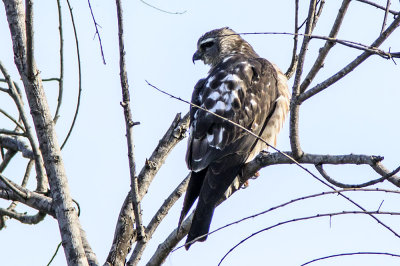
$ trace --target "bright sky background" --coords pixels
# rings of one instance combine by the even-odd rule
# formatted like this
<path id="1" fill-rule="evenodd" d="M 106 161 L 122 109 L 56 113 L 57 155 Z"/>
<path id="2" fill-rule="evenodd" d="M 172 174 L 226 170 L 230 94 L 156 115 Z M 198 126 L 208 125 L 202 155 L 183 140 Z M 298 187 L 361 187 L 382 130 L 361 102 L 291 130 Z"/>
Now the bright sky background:
<path id="1" fill-rule="evenodd" d="M 126 56 L 134 119 L 142 124 L 134 128 L 136 163 L 139 171 L 178 112 L 185 114 L 189 107 L 156 91 L 147 85 L 145 80 L 179 97 L 190 99 L 193 87 L 197 80 L 206 75 L 208 68 L 201 63 L 194 65 L 191 60 L 198 38 L 207 31 L 227 25 L 238 32 L 293 32 L 294 1 L 183 1 L 169 0 L 148 2 L 158 7 L 175 12 L 187 11 L 181 15 L 173 15 L 160 12 L 138 1 L 124 1 Z M 130 187 L 123 113 L 119 104 L 121 100 L 116 12 L 114 1 L 91 1 L 100 30 L 107 65 L 103 65 L 98 42 L 87 2 L 72 0 L 82 57 L 83 89 L 80 111 L 74 132 L 62 153 L 73 198 L 81 205 L 81 222 L 88 235 L 88 239 L 101 264 L 105 261 L 112 242 L 116 221 L 123 201 Z M 393 170 L 399 163 L 399 66 L 377 56 L 373 56 L 354 72 L 301 106 L 300 133 L 302 147 L 305 152 L 324 154 L 345 154 L 354 153 L 385 156 L 384 165 Z M 311 220 L 281 226 L 253 237 L 227 257 L 223 265 L 298 265 L 319 257 L 344 252 L 375 251 L 399 253 L 400 240 L 369 217 L 352 215 Z M 298 197 L 330 190 L 296 166 L 283 165 L 265 168 L 258 179 L 250 182 L 250 187 L 235 194 L 215 211 L 211 229 L 218 227 Z M 210 236 L 206 242 L 193 245 L 188 252 L 183 249 L 176 251 L 167 258 L 165 265 L 216 265 L 225 253 L 240 240 L 258 230 L 289 219 L 322 213 L 357 209 L 338 195 L 304 201 L 228 228 Z M 0 232 L 1 265 L 47 265 L 60 239 L 56 220 L 48 217 L 44 221 L 34 226 L 24 225 L 12 220 L 7 222 L 7 228 Z M 43 79 L 58 76 L 58 25 L 56 1 L 35 1 L 35 57 Z M 148 223 L 162 202 L 188 173 L 184 159 L 186 144 L 185 139 L 174 150 L 152 184 L 142 204 L 144 223 Z M 72 29 L 66 5 L 63 0 L 63 13 L 65 41 L 65 92 L 59 121 L 56 127 L 60 143 L 66 136 L 74 113 L 78 91 L 75 49 Z M 369 44 L 377 37 L 380 31 L 384 12 L 353 0 L 338 38 Z M 249 41 L 260 55 L 275 63 L 285 72 L 290 63 L 292 51 L 292 37 L 276 35 L 246 35 L 245 39 Z M 324 67 L 312 85 L 318 84 L 352 61 L 361 51 L 336 45 L 327 59 Z M 399 204 L 400 197 L 369 192 L 348 194 L 357 202 L 375 211 L 384 199 L 381 211 L 400 211 Z M 157 247 L 177 225 L 182 202 L 181 198 L 160 226 L 144 254 L 141 265 L 145 264 Z M 334 178 L 347 183 L 363 182 L 378 177 L 369 167 L 355 166 L 325 167 Z M 22 85 L 13 63 L 13 53 L 3 4 L 0 13 L 0 58 L 16 81 Z M 314 265 L 398 265 L 400 259 L 386 256 L 351 256 L 324 261 Z M 342 1 L 328 0 L 314 34 L 327 36 Z M 15 181 L 21 181 L 25 166 L 20 160 L 13 160 L 4 175 Z M 44 83 L 53 114 L 55 112 L 58 87 L 56 83 Z M 324 42 L 313 39 L 306 62 L 306 73 Z M 400 29 L 380 48 L 400 52 Z M 285 151 L 290 150 L 287 122 L 278 140 L 278 148 Z M 0 106 L 13 114 L 18 114 L 12 102 L 2 93 L 0 97 Z M 400 233 L 399 218 L 379 216 L 382 220 Z M 65 254 L 61 249 L 52 265 L 65 265 Z M 304 20 L 308 7 L 307 1 L 301 1 L 300 21 Z M 0 128 L 13 128 L 7 119 L 0 117 Z M 399 1 L 393 1 L 391 9 L 400 10 Z M 20 205 L 16 210 L 33 212 Z M 389 183 L 378 187 L 394 189 Z M 34 188 L 34 174 L 28 187 Z M 5 208 L 10 203 L 1 201 L 0 206 Z M 375 1 L 385 6 L 386 0 Z M 312 172 L 318 172 L 311 166 L 307 166 Z M 394 18 L 389 16 L 388 25 Z"/>

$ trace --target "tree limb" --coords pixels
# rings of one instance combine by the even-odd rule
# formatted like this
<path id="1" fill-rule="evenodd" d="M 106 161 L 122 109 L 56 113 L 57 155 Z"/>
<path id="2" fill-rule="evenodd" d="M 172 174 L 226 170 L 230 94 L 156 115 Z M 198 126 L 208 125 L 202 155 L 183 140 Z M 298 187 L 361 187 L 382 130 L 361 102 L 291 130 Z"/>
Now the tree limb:
<path id="1" fill-rule="evenodd" d="M 139 195 L 141 199 L 144 197 L 152 181 L 159 170 L 172 150 L 184 137 L 189 125 L 189 112 L 182 119 L 180 113 L 177 113 L 169 128 L 161 139 L 139 174 Z M 126 257 L 130 250 L 132 242 L 136 241 L 136 233 L 133 229 L 134 219 L 132 207 L 129 192 L 120 211 L 115 232 L 113 243 L 106 261 L 105 265 L 124 265 Z"/>
<path id="2" fill-rule="evenodd" d="M 318 93 L 324 90 L 334 83 L 341 79 L 352 71 L 374 53 L 368 51 L 364 51 L 363 53 L 342 69 L 338 72 L 323 82 L 306 91 L 299 96 L 298 100 L 299 104 L 303 103 L 306 100 Z M 371 45 L 370 47 L 379 47 L 390 35 L 400 24 L 400 16 L 397 16 L 395 20 L 391 24 Z"/>
<path id="3" fill-rule="evenodd" d="M 54 208 L 63 242 L 64 249 L 68 265 L 88 265 L 88 261 L 85 255 L 82 243 L 79 227 L 79 221 L 70 196 L 67 178 L 50 111 L 45 96 L 41 79 L 32 54 L 29 54 L 30 47 L 26 47 L 27 43 L 25 36 L 23 5 L 20 1 L 3 0 L 5 5 L 7 17 L 12 37 L 14 53 L 14 60 L 23 82 L 40 146 L 51 190 Z M 26 34 L 30 37 L 30 32 Z M 27 65 L 30 61 L 31 65 Z"/>
<path id="4" fill-rule="evenodd" d="M 118 24 L 119 50 L 120 75 L 120 79 L 122 91 L 122 99 L 121 106 L 123 107 L 125 120 L 127 144 L 128 150 L 128 155 L 130 175 L 131 185 L 131 193 L 133 208 L 134 213 L 135 217 L 137 236 L 139 241 L 146 241 L 146 237 L 144 228 L 142 222 L 142 214 L 138 185 L 138 178 L 136 175 L 136 165 L 134 155 L 133 126 L 139 123 L 133 122 L 131 110 L 130 105 L 130 96 L 128 80 L 125 61 L 124 34 L 123 36 L 124 29 L 123 24 L 123 12 L 122 5 L 120 0 L 116 0 Z"/>

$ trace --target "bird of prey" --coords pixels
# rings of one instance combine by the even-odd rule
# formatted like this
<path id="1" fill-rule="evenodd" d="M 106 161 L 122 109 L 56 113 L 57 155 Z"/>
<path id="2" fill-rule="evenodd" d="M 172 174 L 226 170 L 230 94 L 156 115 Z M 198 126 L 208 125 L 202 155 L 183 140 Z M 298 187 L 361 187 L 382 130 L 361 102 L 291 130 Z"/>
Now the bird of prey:
<path id="1" fill-rule="evenodd" d="M 276 138 L 281 128 L 289 108 L 290 95 L 288 89 L 286 76 L 276 66 L 260 56 L 255 52 L 250 44 L 229 28 L 225 27 L 207 32 L 198 40 L 197 49 L 193 56 L 193 63 L 197 60 L 201 60 L 211 67 L 207 77 L 198 81 L 194 88 L 192 96 L 192 103 L 230 120 L 251 131 L 271 145 L 276 145 Z M 188 168 L 192 171 L 179 222 L 179 226 L 197 198 L 199 198 L 185 246 L 188 250 L 192 241 L 201 236 L 197 241 L 205 241 L 208 236 L 202 236 L 208 233 L 215 207 L 241 170 L 244 164 L 250 161 L 261 151 L 268 146 L 242 129 L 204 110 L 191 106 L 190 111 L 190 125 L 186 161 Z"/>

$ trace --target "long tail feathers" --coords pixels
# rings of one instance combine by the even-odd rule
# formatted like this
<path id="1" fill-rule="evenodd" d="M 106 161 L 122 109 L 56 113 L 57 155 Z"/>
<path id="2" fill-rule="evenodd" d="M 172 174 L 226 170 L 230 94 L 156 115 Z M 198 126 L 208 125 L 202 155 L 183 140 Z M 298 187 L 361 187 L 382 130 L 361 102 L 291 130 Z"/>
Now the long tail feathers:
<path id="1" fill-rule="evenodd" d="M 185 196 L 183 206 L 178 224 L 178 228 L 180 228 L 182 222 L 189 211 L 191 207 L 199 195 L 206 173 L 207 169 L 197 172 L 191 172 L 191 175 L 188 186 Z"/>
<path id="2" fill-rule="evenodd" d="M 218 203 L 239 172 L 242 164 L 245 159 L 240 155 L 233 154 L 217 162 L 214 162 L 206 169 L 193 175 L 189 183 L 188 191 L 186 195 L 183 209 L 181 214 L 180 223 L 181 223 L 184 217 L 189 210 L 196 198 L 199 197 L 193 220 L 188 235 L 185 246 L 186 250 L 194 243 L 189 243 L 199 237 L 202 237 L 196 241 L 204 241 L 207 239 L 207 235 L 203 237 L 203 235 L 208 234 L 214 211 Z M 204 170 L 204 172 L 200 179 L 198 174 L 202 173 Z"/>
<path id="3" fill-rule="evenodd" d="M 185 249 L 188 250 L 193 243 L 189 243 L 191 242 L 197 238 L 201 236 L 206 235 L 195 241 L 200 241 L 202 242 L 206 240 L 209 230 L 215 207 L 215 206 L 209 204 L 205 204 L 203 201 L 199 201 L 198 205 L 197 205 L 190 230 L 187 237 L 185 245 Z"/>

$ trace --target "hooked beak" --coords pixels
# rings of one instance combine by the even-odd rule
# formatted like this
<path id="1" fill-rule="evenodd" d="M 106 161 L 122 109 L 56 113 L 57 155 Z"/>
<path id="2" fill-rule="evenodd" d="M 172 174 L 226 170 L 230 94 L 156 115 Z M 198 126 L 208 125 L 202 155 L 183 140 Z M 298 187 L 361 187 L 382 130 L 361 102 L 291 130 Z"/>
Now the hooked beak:
<path id="1" fill-rule="evenodd" d="M 202 59 L 202 55 L 198 50 L 193 54 L 192 61 L 194 64 L 196 60 L 200 60 Z"/>

